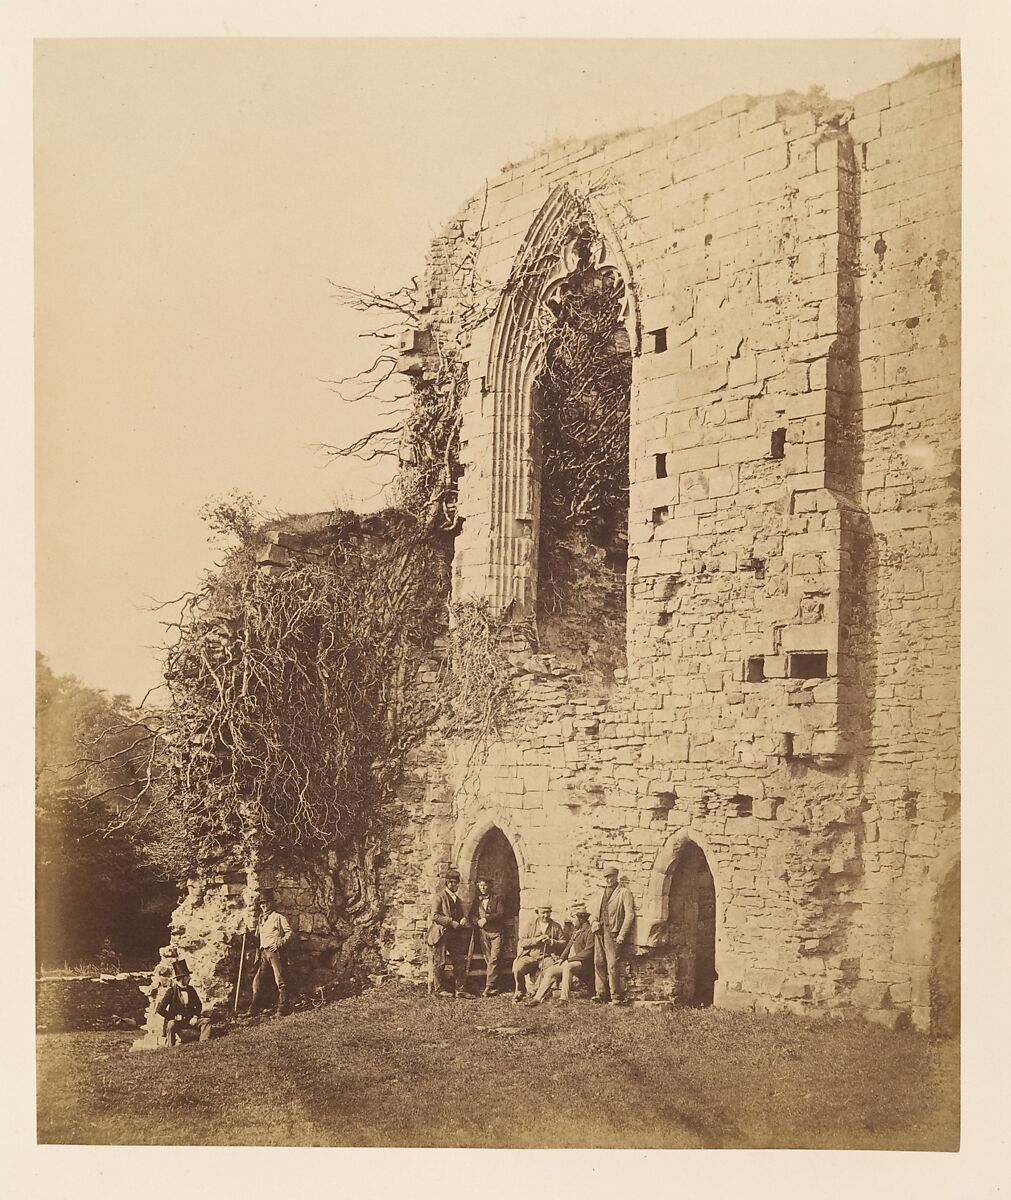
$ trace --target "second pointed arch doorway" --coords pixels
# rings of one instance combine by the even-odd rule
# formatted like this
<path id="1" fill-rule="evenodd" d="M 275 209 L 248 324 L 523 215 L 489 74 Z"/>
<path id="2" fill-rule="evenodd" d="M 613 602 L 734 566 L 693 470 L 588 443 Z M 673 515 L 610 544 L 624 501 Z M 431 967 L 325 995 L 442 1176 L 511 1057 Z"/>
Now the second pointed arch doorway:
<path id="1" fill-rule="evenodd" d="M 716 905 L 715 882 L 704 852 L 694 841 L 685 840 L 668 869 L 665 942 L 675 956 L 675 985 L 677 998 L 683 1003 L 696 1006 L 707 1006 L 713 1004 L 716 975 Z"/>

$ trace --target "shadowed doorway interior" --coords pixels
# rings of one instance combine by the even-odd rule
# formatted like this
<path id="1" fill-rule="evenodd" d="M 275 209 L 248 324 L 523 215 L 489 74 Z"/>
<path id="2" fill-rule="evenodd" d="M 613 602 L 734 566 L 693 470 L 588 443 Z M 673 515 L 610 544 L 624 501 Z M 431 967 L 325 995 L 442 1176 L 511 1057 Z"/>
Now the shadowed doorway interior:
<path id="1" fill-rule="evenodd" d="M 716 978 L 715 963 L 716 903 L 714 880 L 703 852 L 694 842 L 686 841 L 671 867 L 668 898 L 666 943 L 676 956 L 675 995 L 683 1003 L 698 1006 L 712 1005 Z"/>

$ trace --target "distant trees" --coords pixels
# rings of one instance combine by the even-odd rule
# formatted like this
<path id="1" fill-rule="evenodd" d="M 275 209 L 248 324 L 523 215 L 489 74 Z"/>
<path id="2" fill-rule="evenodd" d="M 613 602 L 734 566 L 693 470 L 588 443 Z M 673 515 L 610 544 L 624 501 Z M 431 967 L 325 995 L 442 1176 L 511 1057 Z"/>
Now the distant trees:
<path id="1" fill-rule="evenodd" d="M 129 962 L 151 956 L 167 936 L 168 918 L 176 898 L 176 881 L 186 873 L 186 849 L 181 824 L 170 807 L 158 802 L 145 786 L 148 776 L 145 752 L 151 740 L 125 697 L 111 697 L 69 676 L 56 676 L 41 653 L 36 658 L 36 883 L 37 891 L 36 958 L 42 964 L 108 960 Z"/>

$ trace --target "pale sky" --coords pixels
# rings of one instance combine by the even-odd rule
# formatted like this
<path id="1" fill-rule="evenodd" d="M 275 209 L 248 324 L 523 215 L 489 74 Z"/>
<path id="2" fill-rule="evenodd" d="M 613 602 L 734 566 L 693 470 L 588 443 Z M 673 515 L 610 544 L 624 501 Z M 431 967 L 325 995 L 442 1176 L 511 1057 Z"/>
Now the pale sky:
<path id="1" fill-rule="evenodd" d="M 160 616 L 148 608 L 191 587 L 215 558 L 197 511 L 207 499 L 235 488 L 261 496 L 269 510 L 315 511 L 340 503 L 373 504 L 381 476 L 326 463 L 314 445 L 353 439 L 373 413 L 346 410 L 319 380 L 356 371 L 371 361 L 377 344 L 356 339 L 356 319 L 336 305 L 328 279 L 385 291 L 422 272 L 428 242 L 457 207 L 505 162 L 523 159 L 546 141 L 656 123 L 735 93 L 765 94 L 822 84 L 832 96 L 847 97 L 957 51 L 955 41 L 713 42 L 643 41 L 57 40 L 37 43 L 35 81 L 36 177 L 37 643 L 56 670 L 137 699 L 159 679 Z"/>

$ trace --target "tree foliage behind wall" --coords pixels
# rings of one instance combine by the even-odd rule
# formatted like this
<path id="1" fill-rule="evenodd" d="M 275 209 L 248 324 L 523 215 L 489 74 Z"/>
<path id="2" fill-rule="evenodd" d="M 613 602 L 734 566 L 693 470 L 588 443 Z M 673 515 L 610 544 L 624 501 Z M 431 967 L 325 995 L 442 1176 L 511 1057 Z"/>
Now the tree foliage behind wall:
<path id="1" fill-rule="evenodd" d="M 127 700 L 87 687 L 71 676 L 55 676 L 42 654 L 36 657 L 36 811 L 37 961 L 49 965 L 99 961 L 110 956 L 126 962 L 143 961 L 166 939 L 169 914 L 176 898 L 175 880 L 185 869 L 182 833 L 171 809 L 152 802 L 128 828 L 117 817 L 124 808 L 133 809 L 144 784 L 144 771 L 124 751 L 145 731 L 135 723 Z"/>

